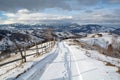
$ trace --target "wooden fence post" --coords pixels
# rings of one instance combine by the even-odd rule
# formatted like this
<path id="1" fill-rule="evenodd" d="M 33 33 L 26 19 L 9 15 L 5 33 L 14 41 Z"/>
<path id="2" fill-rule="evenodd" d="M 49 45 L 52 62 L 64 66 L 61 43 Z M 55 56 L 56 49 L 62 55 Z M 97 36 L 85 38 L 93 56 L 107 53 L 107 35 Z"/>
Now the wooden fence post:
<path id="1" fill-rule="evenodd" d="M 47 52 L 46 47 L 47 44 L 44 43 L 44 54 Z"/>
<path id="2" fill-rule="evenodd" d="M 43 56 L 43 51 L 44 53 L 43 48 L 43 42 L 41 45 L 42 50 L 42 54 Z"/>
<path id="3" fill-rule="evenodd" d="M 42 42 L 40 42 L 40 48 L 38 49 L 42 49 Z M 40 55 L 42 55 L 42 51 L 41 50 Z"/>
<path id="4" fill-rule="evenodd" d="M 26 51 L 25 42 L 24 45 L 24 60 L 26 63 Z"/>
<path id="5" fill-rule="evenodd" d="M 55 44 L 55 36 L 54 38 L 54 46 Z"/>
<path id="6" fill-rule="evenodd" d="M 38 46 L 35 41 L 36 51 L 36 56 L 40 55 L 39 54 Z"/>

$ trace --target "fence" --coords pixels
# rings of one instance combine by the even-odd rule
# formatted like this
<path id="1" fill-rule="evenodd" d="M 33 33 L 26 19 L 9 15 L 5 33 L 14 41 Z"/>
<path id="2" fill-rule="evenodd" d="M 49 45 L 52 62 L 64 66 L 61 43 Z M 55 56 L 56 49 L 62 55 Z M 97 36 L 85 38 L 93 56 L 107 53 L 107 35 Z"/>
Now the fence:
<path id="1" fill-rule="evenodd" d="M 40 56 L 50 51 L 51 51 L 55 44 L 55 41 L 49 41 L 47 42 L 42 43 L 40 44 L 36 44 L 35 42 L 35 46 L 32 47 L 28 49 L 25 47 L 21 50 L 22 52 L 22 56 L 23 55 L 22 57 L 20 53 L 21 53 L 21 52 L 17 52 L 17 54 L 12 55 L 14 54 L 12 54 L 5 59 L 4 56 L 0 62 L 0 66 L 6 65 L 6 64 L 20 60 L 25 59 L 26 61 L 26 57 L 33 55 L 36 56 L 34 57 Z M 2 56 L 1 55 L 1 57 L 2 57 Z"/>

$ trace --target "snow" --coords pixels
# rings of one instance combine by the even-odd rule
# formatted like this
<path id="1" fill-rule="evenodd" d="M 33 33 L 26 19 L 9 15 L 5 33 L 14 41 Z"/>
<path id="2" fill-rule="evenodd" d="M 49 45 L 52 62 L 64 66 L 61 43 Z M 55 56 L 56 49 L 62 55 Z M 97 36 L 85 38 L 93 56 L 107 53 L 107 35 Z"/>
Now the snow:
<path id="1" fill-rule="evenodd" d="M 25 73 L 17 78 L 17 80 L 34 80 L 38 79 L 44 70 L 44 69 L 48 64 L 49 63 L 55 58 L 56 55 L 57 57 L 57 53 L 54 52 L 56 52 L 55 48 L 53 51 L 48 54 L 43 56 L 37 61 L 36 65 L 34 64 L 32 68 L 27 71 L 27 73 Z M 53 56 L 53 54 L 54 54 L 54 55 Z"/>
<path id="2" fill-rule="evenodd" d="M 54 76 L 54 79 L 64 79 L 65 75 L 64 77 L 65 71 L 66 70 L 64 66 L 65 64 L 63 59 L 64 55 L 65 54 L 60 54 L 61 52 L 61 50 L 57 51 L 59 52 L 59 57 L 56 58 L 47 68 L 40 79 L 41 80 L 48 80 L 53 79 Z M 63 46 L 61 43 L 59 47 L 62 47 Z M 49 75 L 49 76 L 48 77 L 48 75 Z M 46 76 L 47 76 L 47 77 L 46 78 Z"/>
<path id="3" fill-rule="evenodd" d="M 54 52 L 56 48 L 56 45 L 54 48 L 50 53 L 42 55 L 42 56 L 36 58 L 35 56 L 34 58 L 34 55 L 27 57 L 27 62 L 23 64 L 20 66 L 21 61 L 18 61 L 10 63 L 4 66 L 1 66 L 0 69 L 0 80 L 2 79 L 3 80 L 7 80 L 5 79 L 11 80 L 15 78 L 20 74 L 23 73 L 28 70 L 33 66 L 39 62 L 39 61 L 43 59 L 47 56 Z M 16 59 L 20 58 L 20 54 L 18 52 L 18 54 L 13 56 L 13 57 L 7 59 L 1 62 L 0 63 L 1 64 L 6 62 L 15 60 Z M 33 49 L 31 50 L 26 51 L 27 56 L 28 55 L 35 54 L 36 50 L 33 50 L 35 48 L 35 47 L 30 48 Z M 45 43 L 43 44 L 44 46 L 48 44 L 49 43 Z M 38 45 L 39 48 L 41 45 Z M 41 52 L 40 49 L 39 52 Z"/>
<path id="4" fill-rule="evenodd" d="M 81 74 L 83 79 L 83 80 L 111 80 L 109 78 L 105 78 L 109 75 L 105 74 L 104 75 L 101 73 L 105 73 L 103 70 L 100 74 L 100 70 L 101 66 L 100 69 L 97 65 L 98 61 L 100 63 L 99 61 L 91 59 L 92 58 L 89 58 L 85 55 L 83 54 L 86 53 L 85 51 L 80 48 L 78 50 L 74 47 L 70 47 L 71 52 L 74 53 L 75 58 L 78 68 L 78 69 L 80 72 L 79 76 Z M 82 80 L 82 79 L 78 79 L 78 80 Z M 75 78 L 74 80 L 76 80 Z"/>
<path id="5" fill-rule="evenodd" d="M 75 35 L 69 32 L 55 32 L 55 34 L 59 37 L 73 37 Z"/>
<path id="6" fill-rule="evenodd" d="M 117 66 L 120 66 L 120 59 L 111 57 L 110 56 L 106 56 L 102 54 L 101 55 L 98 51 L 92 50 L 87 50 L 90 54 L 87 55 L 90 56 L 90 57 L 95 59 L 100 60 L 107 62 L 111 62 L 109 63 L 113 64 Z"/>
<path id="7" fill-rule="evenodd" d="M 79 48 L 79 49 L 74 46 L 69 46 L 65 43 L 61 43 L 62 45 L 60 51 L 60 52 L 57 57 L 47 68 L 40 79 L 41 80 L 72 80 L 70 79 L 75 80 L 119 80 L 120 76 L 120 75 L 116 73 L 117 68 L 115 67 L 109 67 L 104 64 L 104 62 L 98 60 L 93 58 L 88 57 L 85 55 L 86 51 L 81 48 Z M 112 58 L 111 59 L 112 61 Z"/>
<path id="8" fill-rule="evenodd" d="M 17 80 L 119 80 L 120 78 L 120 73 L 119 75 L 116 71 L 119 69 L 116 67 L 117 66 L 119 67 L 120 67 L 120 63 L 118 63 L 120 60 L 120 59 L 109 57 L 105 57 L 107 56 L 103 55 L 96 51 L 92 50 L 87 50 L 82 48 L 75 45 L 68 45 L 71 43 L 67 41 L 61 41 L 63 42 L 58 42 L 55 48 L 51 52 L 44 55 L 40 57 L 36 58 L 33 57 L 29 57 L 29 61 L 22 66 L 23 67 L 18 67 L 12 70 L 12 72 L 10 72 L 1 76 L 0 79 L 2 80 L 6 80 L 4 79 L 10 80 L 14 79 L 17 75 L 18 73 L 22 73 L 18 78 L 17 76 Z M 115 66 L 106 66 L 106 62 L 109 62 L 115 65 L 117 65 Z M 1 71 L 5 71 L 2 69 L 1 69 Z M 86 53 L 87 52 L 89 53 Z"/>
<path id="9" fill-rule="evenodd" d="M 103 62 L 104 61 L 109 62 L 115 65 L 120 67 L 120 63 L 118 63 L 120 60 L 120 59 L 110 57 L 106 57 L 106 56 L 101 54 L 96 51 L 91 50 L 91 53 L 89 49 L 90 54 L 87 54 L 92 56 L 88 57 L 86 55 L 86 49 L 80 48 L 81 47 L 76 47 L 78 50 L 75 49 L 75 46 L 73 46 L 69 48 L 72 48 L 70 49 L 72 53 L 73 51 L 74 55 L 76 52 L 76 59 L 78 58 L 78 60 L 82 60 L 79 62 L 78 61 L 79 68 L 82 75 L 84 79 L 82 80 L 100 80 L 98 79 L 103 80 L 118 80 L 120 79 L 120 75 L 116 73 L 117 69 L 117 67 L 106 66 L 105 64 L 107 63 Z M 93 57 L 97 57 L 97 59 L 95 58 Z M 79 53 L 80 55 L 77 54 Z M 81 59 L 79 59 L 80 58 L 81 56 Z M 95 54 L 97 55 L 94 55 Z"/>
<path id="10" fill-rule="evenodd" d="M 112 41 L 113 35 L 109 35 L 108 33 L 99 33 L 102 34 L 102 37 L 91 37 L 96 34 L 91 34 L 84 38 L 80 39 L 78 39 L 79 41 L 84 42 L 90 45 L 97 45 L 103 48 L 107 48 L 108 45 L 112 43 Z"/>

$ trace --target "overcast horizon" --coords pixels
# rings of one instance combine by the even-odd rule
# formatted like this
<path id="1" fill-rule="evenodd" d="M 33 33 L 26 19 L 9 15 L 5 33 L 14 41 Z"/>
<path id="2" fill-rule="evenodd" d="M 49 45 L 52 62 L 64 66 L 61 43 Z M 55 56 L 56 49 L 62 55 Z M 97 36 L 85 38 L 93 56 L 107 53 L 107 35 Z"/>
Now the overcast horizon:
<path id="1" fill-rule="evenodd" d="M 120 25 L 120 0 L 0 0 L 0 24 L 5 24 L 20 23 L 29 24 L 46 23 L 52 23 L 69 22 L 81 24 L 107 24 L 116 25 Z"/>

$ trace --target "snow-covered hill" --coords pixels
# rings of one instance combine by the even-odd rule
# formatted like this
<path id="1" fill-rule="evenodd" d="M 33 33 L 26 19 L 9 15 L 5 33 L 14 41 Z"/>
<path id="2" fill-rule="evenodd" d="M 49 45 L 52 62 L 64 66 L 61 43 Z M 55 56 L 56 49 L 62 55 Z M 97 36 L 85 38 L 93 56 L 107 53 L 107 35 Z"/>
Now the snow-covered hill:
<path id="1" fill-rule="evenodd" d="M 109 56 L 120 58 L 120 36 L 115 34 L 107 33 L 98 33 L 100 34 L 96 33 L 98 34 L 88 34 L 87 37 L 79 39 L 77 39 L 81 42 L 88 44 L 88 45 L 93 47 L 93 46 L 97 47 L 98 50 L 101 51 L 102 54 L 111 55 Z"/>
<path id="2" fill-rule="evenodd" d="M 120 63 L 119 65 L 120 59 L 109 57 L 104 56 L 106 55 L 101 54 L 97 51 L 93 50 L 88 50 L 83 48 L 78 45 L 70 45 L 73 44 L 70 40 L 65 40 L 67 41 L 58 42 L 56 46 L 50 53 L 48 53 L 36 58 L 32 56 L 29 57 L 27 62 L 25 63 L 21 66 L 16 66 L 19 64 L 17 63 L 11 63 L 1 67 L 0 70 L 1 80 L 14 80 L 12 79 L 19 80 L 119 80 L 120 78 L 120 76 L 118 72 L 116 71 L 119 71 Z M 11 67 L 8 67 L 9 66 Z"/>
<path id="3" fill-rule="evenodd" d="M 24 30 L 29 29 L 38 29 L 51 28 L 56 31 L 59 32 L 63 32 L 67 31 L 75 33 L 81 32 L 90 33 L 103 32 L 107 32 L 112 31 L 116 29 L 120 28 L 120 26 L 115 26 L 103 25 L 91 24 L 83 25 L 79 25 L 75 23 L 65 23 L 67 24 L 63 23 L 65 24 L 36 24 L 32 25 L 28 24 L 14 24 L 4 25 L 0 25 L 0 29 L 19 29 L 20 31 L 20 29 Z"/>
<path id="4" fill-rule="evenodd" d="M 120 34 L 119 29 L 120 27 L 119 26 L 115 27 L 115 26 L 112 27 L 100 25 L 93 24 L 83 25 L 79 25 L 75 23 L 66 23 L 62 24 L 32 24 L 34 25 L 28 24 L 12 24 L 4 25 L 0 25 L 0 48 L 1 52 L 3 50 L 13 50 L 15 46 L 14 40 L 16 40 L 16 42 L 22 46 L 23 46 L 24 43 L 27 46 L 34 44 L 36 42 L 44 41 L 45 39 L 45 35 L 43 34 L 47 31 L 44 31 L 44 29 L 48 29 L 48 28 L 52 29 L 52 30 L 54 37 L 59 37 L 63 39 L 66 38 L 77 37 L 86 36 L 86 34 L 93 33 L 108 32 L 112 32 L 118 34 Z"/>
<path id="5" fill-rule="evenodd" d="M 23 48 L 23 46 L 28 47 L 32 46 L 36 43 L 38 43 L 44 41 L 45 41 L 45 39 L 41 33 L 40 29 L 39 31 L 35 30 L 0 30 L 0 61 L 2 57 L 8 57 L 5 55 L 11 55 L 9 54 L 14 53 L 18 50 L 17 49 L 16 42 L 18 46 L 19 44 L 19 47 Z"/>
<path id="6" fill-rule="evenodd" d="M 105 32 L 109 32 L 114 30 L 118 27 L 112 27 L 101 25 L 96 25 L 91 24 L 87 25 L 82 25 L 78 27 L 71 30 L 73 33 L 82 33 L 80 32 L 87 33 L 92 33 Z"/>

